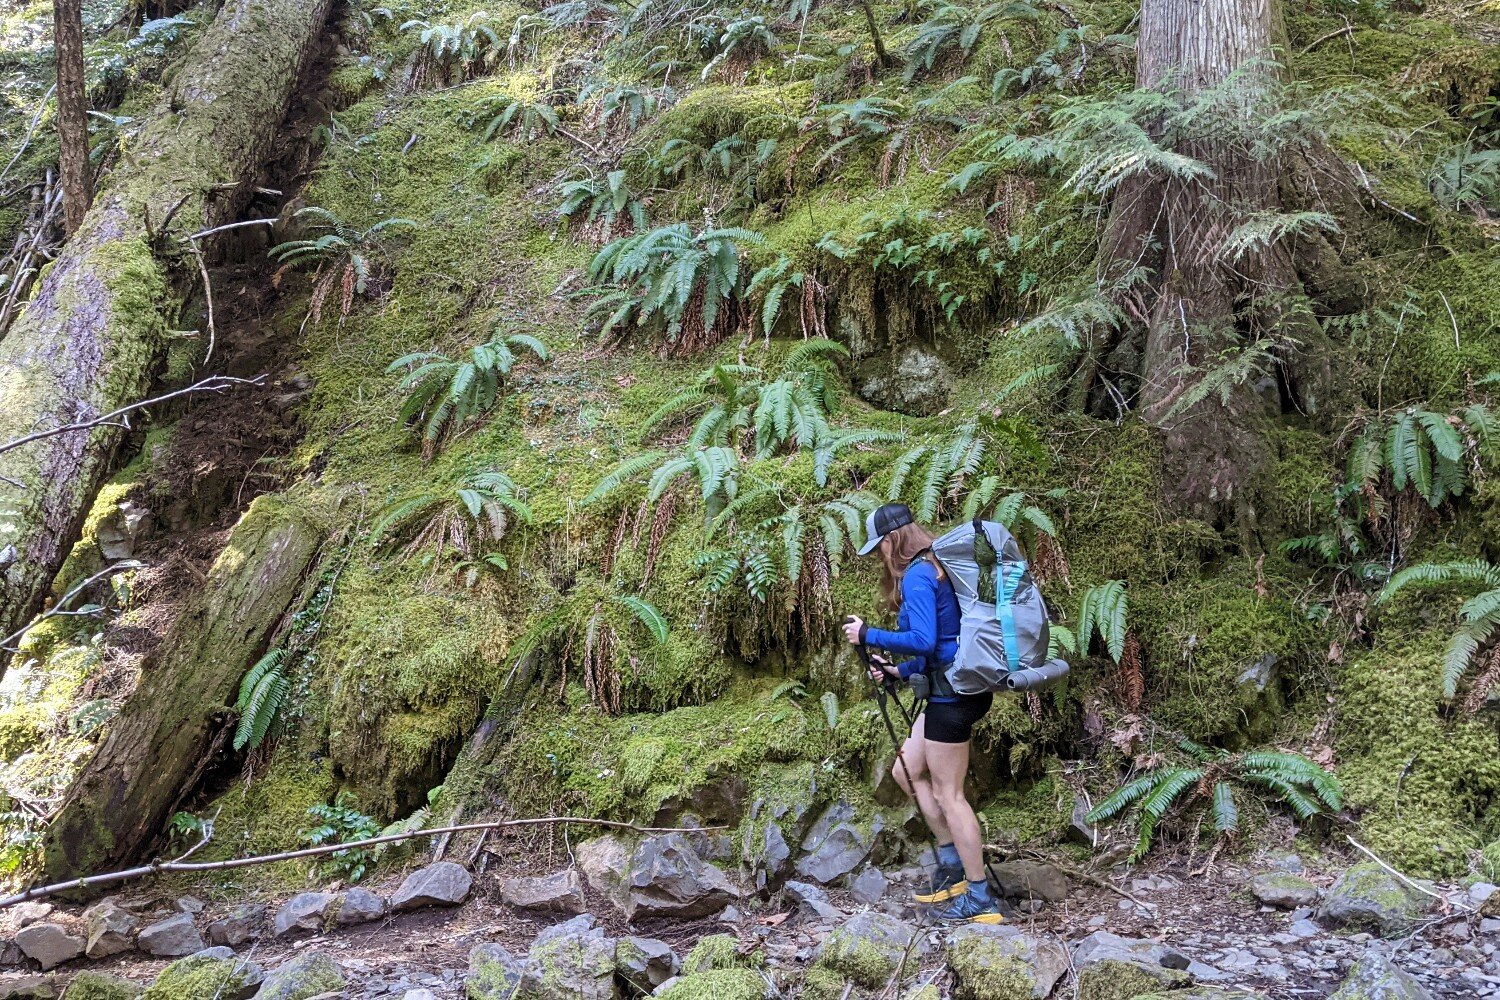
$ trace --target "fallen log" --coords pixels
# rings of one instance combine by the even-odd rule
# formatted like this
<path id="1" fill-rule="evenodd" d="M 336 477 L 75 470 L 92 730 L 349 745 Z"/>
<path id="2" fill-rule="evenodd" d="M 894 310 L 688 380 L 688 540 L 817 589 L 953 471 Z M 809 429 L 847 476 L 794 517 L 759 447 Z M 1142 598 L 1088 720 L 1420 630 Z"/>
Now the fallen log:
<path id="1" fill-rule="evenodd" d="M 30 900 L 163 873 L 191 873 L 233 869 L 325 855 L 347 850 L 381 846 L 423 837 L 448 836 L 457 833 L 550 825 L 577 825 L 624 829 L 643 834 L 674 833 L 698 833 L 727 829 L 721 826 L 657 827 L 590 817 L 550 816 L 484 822 L 410 831 L 347 842 L 322 845 L 272 854 L 229 859 L 211 862 L 190 862 L 183 860 L 157 862 L 119 871 L 80 877 L 48 885 L 36 886 L 0 899 L 0 909 Z"/>
<path id="2" fill-rule="evenodd" d="M 108 178 L 83 223 L 36 286 L 34 296 L 0 342 L 0 441 L 14 440 L 45 428 L 86 422 L 145 397 L 162 361 L 169 321 L 180 302 L 177 279 L 198 274 L 178 237 L 231 222 L 244 206 L 260 168 L 267 160 L 296 84 L 328 13 L 331 0 L 229 0 L 203 35 Z M 12 634 L 35 615 L 74 541 L 126 430 L 106 423 L 82 433 L 48 437 L 0 455 L 0 635 Z"/>
<path id="3" fill-rule="evenodd" d="M 44 837 L 44 875 L 57 880 L 133 861 L 149 848 L 184 795 L 190 794 L 232 722 L 229 708 L 243 674 L 264 651 L 301 592 L 325 534 L 315 518 L 295 505 L 270 495 L 257 498 L 236 526 L 200 590 L 142 666 L 141 679 L 92 756 L 71 785 L 58 814 Z"/>

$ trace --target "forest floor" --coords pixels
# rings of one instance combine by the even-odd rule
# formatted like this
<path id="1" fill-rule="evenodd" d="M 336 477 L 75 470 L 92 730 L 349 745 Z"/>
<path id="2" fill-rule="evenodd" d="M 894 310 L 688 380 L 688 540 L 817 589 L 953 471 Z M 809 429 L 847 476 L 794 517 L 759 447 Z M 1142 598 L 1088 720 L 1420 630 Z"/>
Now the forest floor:
<path id="1" fill-rule="evenodd" d="M 1286 911 L 1258 904 L 1247 890 L 1252 868 L 1231 863 L 1197 876 L 1176 863 L 1161 863 L 1108 878 L 1114 890 L 1073 882 L 1067 900 L 1008 920 L 1026 932 L 1056 936 L 1071 946 L 1096 931 L 1160 942 L 1188 956 L 1196 980 L 1233 991 L 1251 991 L 1275 1000 L 1324 997 L 1335 993 L 1350 967 L 1371 949 L 1382 951 L 1438 998 L 1500 999 L 1500 921 L 1437 911 L 1407 937 L 1383 941 L 1368 934 L 1333 931 L 1312 921 L 1310 910 Z M 549 871 L 535 853 L 506 853 L 476 879 L 473 893 L 463 905 L 449 909 L 426 909 L 320 935 L 261 939 L 239 949 L 240 958 L 270 968 L 311 947 L 327 952 L 341 965 L 349 985 L 343 996 L 373 1000 L 425 989 L 440 1000 L 463 997 L 470 950 L 495 941 L 522 957 L 539 931 L 572 915 L 518 913 L 501 899 L 503 878 Z M 731 909 L 730 914 L 694 920 L 652 919 L 628 924 L 602 895 L 585 886 L 588 909 L 612 937 L 632 934 L 664 940 L 682 958 L 707 934 L 734 933 L 743 955 L 760 950 L 770 973 L 811 965 L 818 945 L 839 922 L 807 911 L 787 891 Z M 892 880 L 886 895 L 872 906 L 920 926 L 921 964 L 912 981 L 947 986 L 943 927 L 928 922 L 906 898 L 920 875 L 917 869 L 886 872 Z M 90 968 L 148 983 L 168 962 L 134 952 L 90 964 Z M 147 919 L 176 912 L 180 892 L 125 892 L 119 900 Z M 867 908 L 845 892 L 830 889 L 831 902 L 846 915 Z M 399 874 L 366 885 L 385 896 L 397 889 Z M 1055 995 L 1075 996 L 1071 973 Z M 1309 880 L 1326 886 L 1333 878 L 1307 871 Z M 210 904 L 199 923 L 229 907 Z"/>

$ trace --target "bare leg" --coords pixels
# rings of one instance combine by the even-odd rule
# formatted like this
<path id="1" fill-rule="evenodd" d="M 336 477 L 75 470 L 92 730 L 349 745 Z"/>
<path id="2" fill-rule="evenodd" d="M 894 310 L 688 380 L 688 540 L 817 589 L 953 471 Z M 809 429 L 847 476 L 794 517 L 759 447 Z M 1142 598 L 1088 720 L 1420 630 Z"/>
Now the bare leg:
<path id="1" fill-rule="evenodd" d="M 905 741 L 900 758 L 893 763 L 892 775 L 907 794 L 915 798 L 924 819 L 940 843 L 952 842 L 952 836 L 936 797 L 933 785 L 929 775 L 926 751 L 929 745 L 925 737 L 925 713 L 916 717 L 910 737 Z"/>
<path id="2" fill-rule="evenodd" d="M 951 833 L 952 840 L 962 860 L 966 878 L 973 882 L 983 882 L 986 877 L 983 861 L 981 833 L 978 821 L 964 794 L 964 780 L 968 769 L 970 753 L 970 743 L 954 744 L 932 742 L 924 740 L 924 758 L 936 802 Z"/>

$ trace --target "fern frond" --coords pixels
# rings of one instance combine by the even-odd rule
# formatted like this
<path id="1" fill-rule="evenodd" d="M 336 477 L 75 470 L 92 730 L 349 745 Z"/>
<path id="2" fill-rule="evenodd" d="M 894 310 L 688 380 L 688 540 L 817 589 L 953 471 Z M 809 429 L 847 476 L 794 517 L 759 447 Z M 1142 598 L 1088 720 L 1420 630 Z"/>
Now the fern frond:
<path id="1" fill-rule="evenodd" d="M 659 646 L 668 640 L 669 629 L 666 620 L 653 605 L 634 595 L 619 595 L 618 600 L 632 615 L 646 627 Z"/>
<path id="2" fill-rule="evenodd" d="M 1228 782 L 1220 781 L 1215 783 L 1212 794 L 1211 817 L 1214 829 L 1221 834 L 1232 834 L 1239 831 L 1239 814 L 1234 799 L 1232 786 Z"/>
<path id="3" fill-rule="evenodd" d="M 603 499 L 630 480 L 656 465 L 662 457 L 661 452 L 648 452 L 627 460 L 604 478 L 584 499 L 581 505 L 586 507 Z"/>

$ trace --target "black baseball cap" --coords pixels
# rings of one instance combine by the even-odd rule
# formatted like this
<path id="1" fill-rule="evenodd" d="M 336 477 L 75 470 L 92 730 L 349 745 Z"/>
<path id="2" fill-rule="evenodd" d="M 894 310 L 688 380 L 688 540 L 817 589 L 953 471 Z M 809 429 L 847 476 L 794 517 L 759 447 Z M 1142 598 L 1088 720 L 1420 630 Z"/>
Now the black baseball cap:
<path id="1" fill-rule="evenodd" d="M 866 520 L 866 529 L 867 541 L 859 551 L 859 555 L 863 556 L 873 552 L 884 536 L 904 526 L 915 523 L 913 516 L 907 504 L 893 503 L 881 506 L 870 513 Z"/>

